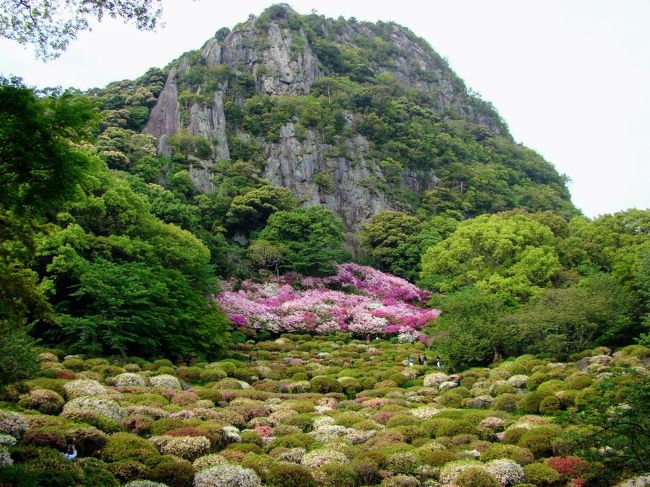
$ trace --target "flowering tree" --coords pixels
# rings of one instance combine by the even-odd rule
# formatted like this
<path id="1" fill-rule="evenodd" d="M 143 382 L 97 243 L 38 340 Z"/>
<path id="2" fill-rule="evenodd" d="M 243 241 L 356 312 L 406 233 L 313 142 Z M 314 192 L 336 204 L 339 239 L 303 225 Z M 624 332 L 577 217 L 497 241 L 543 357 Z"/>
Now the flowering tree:
<path id="1" fill-rule="evenodd" d="M 223 293 L 215 298 L 237 327 L 245 330 L 268 331 L 273 333 L 292 332 L 330 333 L 337 331 L 347 331 L 358 335 L 369 336 L 399 334 L 402 339 L 409 338 L 427 340 L 419 330 L 439 315 L 440 310 L 418 307 L 412 302 L 427 300 L 428 294 L 405 280 L 367 267 L 354 264 L 341 264 L 335 275 L 324 278 L 286 278 L 284 282 L 278 280 L 261 284 L 248 281 L 241 282 L 237 291 L 233 280 L 222 283 Z"/>

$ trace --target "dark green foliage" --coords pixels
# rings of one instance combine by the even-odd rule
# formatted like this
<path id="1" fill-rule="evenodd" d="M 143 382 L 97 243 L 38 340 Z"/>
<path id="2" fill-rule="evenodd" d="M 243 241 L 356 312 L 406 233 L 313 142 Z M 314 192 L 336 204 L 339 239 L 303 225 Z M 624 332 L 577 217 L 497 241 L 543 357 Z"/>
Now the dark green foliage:
<path id="1" fill-rule="evenodd" d="M 454 483 L 460 487 L 496 487 L 500 485 L 496 478 L 484 469 L 479 467 L 470 467 L 463 470 L 455 479 Z"/>
<path id="2" fill-rule="evenodd" d="M 67 94 L 38 98 L 33 91 L 23 86 L 17 81 L 10 82 L 3 78 L 0 81 L 0 186 L 4 189 L 0 194 L 0 206 L 22 213 L 38 214 L 55 210 L 60 203 L 72 195 L 88 169 L 96 169 L 96 164 L 90 156 L 76 144 L 88 139 L 91 127 L 96 117 L 87 99 Z"/>
<path id="3" fill-rule="evenodd" d="M 577 287 L 545 290 L 542 295 L 504 320 L 509 329 L 513 329 L 517 338 L 513 352 L 545 354 L 560 359 L 596 344 L 612 344 L 624 342 L 634 331 L 629 319 L 630 297 L 615 281 L 610 275 L 600 274 L 583 280 Z"/>
<path id="4" fill-rule="evenodd" d="M 297 272 L 308 275 L 327 275 L 332 273 L 336 264 L 342 261 L 345 255 L 342 245 L 343 241 L 342 222 L 329 211 L 317 205 L 292 211 L 280 211 L 271 215 L 264 230 L 260 233 L 260 237 L 268 241 L 282 244 L 286 250 L 285 259 L 282 265 L 283 269 Z"/>
<path id="5" fill-rule="evenodd" d="M 553 468 L 541 463 L 533 463 L 524 467 L 525 478 L 526 482 L 541 487 L 552 487 L 561 485 L 561 477 Z"/>
<path id="6" fill-rule="evenodd" d="M 509 330 L 503 326 L 500 321 L 501 317 L 507 308 L 502 298 L 498 296 L 482 293 L 474 287 L 451 295 L 439 303 L 443 313 L 434 326 L 440 330 L 439 346 L 443 349 L 450 366 L 457 369 L 466 368 L 473 365 L 487 364 L 502 355 L 511 342 L 511 335 Z"/>
<path id="7" fill-rule="evenodd" d="M 301 465 L 299 465 L 288 463 L 273 465 L 266 476 L 266 483 L 271 486 L 292 487 L 316 487 L 317 483 L 311 474 L 310 469 Z"/>
<path id="8" fill-rule="evenodd" d="M 293 210 L 296 206 L 296 201 L 291 191 L 285 188 L 275 187 L 270 185 L 266 185 L 259 188 L 253 189 L 233 198 L 226 216 L 229 224 L 234 231 L 241 231 L 248 233 L 254 230 L 264 227 L 270 216 L 277 211 L 282 211 Z"/>
<path id="9" fill-rule="evenodd" d="M 577 412 L 570 413 L 563 418 L 573 420 L 590 427 L 590 433 L 586 435 L 569 435 L 579 446 L 580 451 L 584 458 L 603 463 L 608 471 L 620 476 L 648 472 L 650 455 L 650 419 L 648 415 L 648 404 L 650 404 L 650 377 L 629 370 L 626 375 L 620 375 L 607 379 L 595 386 L 595 392 Z"/>

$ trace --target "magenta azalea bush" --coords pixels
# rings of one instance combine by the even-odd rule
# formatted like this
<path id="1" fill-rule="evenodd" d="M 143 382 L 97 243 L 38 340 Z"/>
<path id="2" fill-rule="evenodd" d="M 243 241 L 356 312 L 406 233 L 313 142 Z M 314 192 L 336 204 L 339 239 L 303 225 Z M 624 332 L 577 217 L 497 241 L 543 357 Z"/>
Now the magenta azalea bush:
<path id="1" fill-rule="evenodd" d="M 223 292 L 215 298 L 237 328 L 277 333 L 290 332 L 331 333 L 338 331 L 345 331 L 364 336 L 390 335 L 394 334 L 409 335 L 414 339 L 427 340 L 419 330 L 440 315 L 440 310 L 423 308 L 411 303 L 425 301 L 429 294 L 405 280 L 364 266 L 349 263 L 340 265 L 336 274 L 328 278 L 291 277 L 262 284 L 246 281 L 241 282 L 235 291 L 235 281 L 222 282 Z"/>

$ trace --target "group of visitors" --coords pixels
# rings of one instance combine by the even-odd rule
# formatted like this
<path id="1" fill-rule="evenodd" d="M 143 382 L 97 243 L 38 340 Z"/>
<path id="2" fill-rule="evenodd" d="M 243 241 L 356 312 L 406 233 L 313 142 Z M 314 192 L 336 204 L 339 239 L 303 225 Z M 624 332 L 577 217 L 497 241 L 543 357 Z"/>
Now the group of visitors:
<path id="1" fill-rule="evenodd" d="M 426 355 L 422 355 L 422 356 L 418 354 L 417 356 L 417 360 L 419 365 L 428 366 L 428 358 Z M 435 360 L 435 364 L 436 368 L 440 369 L 441 367 L 441 360 L 439 356 L 436 356 Z M 408 360 L 408 366 L 414 366 L 414 359 L 412 355 L 409 355 Z"/>

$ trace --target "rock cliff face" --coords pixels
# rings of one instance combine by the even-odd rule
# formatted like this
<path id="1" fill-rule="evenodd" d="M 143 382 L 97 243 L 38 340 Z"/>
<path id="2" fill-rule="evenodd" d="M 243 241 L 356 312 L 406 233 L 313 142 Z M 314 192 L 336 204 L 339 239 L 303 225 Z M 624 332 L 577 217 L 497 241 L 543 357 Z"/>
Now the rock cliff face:
<path id="1" fill-rule="evenodd" d="M 507 130 L 496 113 L 483 107 L 468 93 L 462 82 L 433 50 L 407 30 L 393 24 L 383 24 L 380 32 L 371 25 L 320 18 L 312 19 L 309 34 L 301 23 L 291 22 L 297 14 L 285 6 L 274 6 L 259 17 L 250 19 L 227 34 L 208 40 L 201 50 L 185 55 L 172 64 L 165 84 L 144 131 L 157 137 L 159 153 L 170 155 L 169 137 L 183 132 L 206 140 L 212 148 L 210 156 L 191 157 L 189 171 L 195 186 L 201 191 L 212 192 L 211 169 L 215 161 L 231 159 L 230 137 L 245 141 L 253 138 L 261 148 L 263 162 L 260 173 L 273 184 L 288 187 L 304 204 L 320 204 L 332 210 L 341 217 L 349 230 L 356 230 L 376 212 L 399 207 L 391 194 L 396 188 L 418 194 L 435 186 L 439 181 L 432 169 L 421 169 L 405 166 L 390 181 L 368 139 L 358 131 L 359 118 L 364 116 L 362 101 L 357 112 L 346 111 L 335 138 L 326 137 L 310 124 L 301 124 L 296 116 L 278 123 L 279 132 L 268 138 L 247 132 L 237 114 L 252 96 L 295 97 L 308 95 L 320 78 L 338 75 L 339 66 L 351 78 L 362 80 L 383 74 L 405 88 L 427 99 L 427 109 L 442 119 L 451 117 L 481 126 L 491 133 L 508 137 Z M 363 48 L 382 54 L 364 63 L 353 60 Z M 197 72 L 203 76 L 196 82 Z"/>

